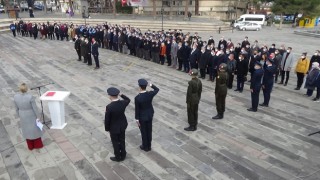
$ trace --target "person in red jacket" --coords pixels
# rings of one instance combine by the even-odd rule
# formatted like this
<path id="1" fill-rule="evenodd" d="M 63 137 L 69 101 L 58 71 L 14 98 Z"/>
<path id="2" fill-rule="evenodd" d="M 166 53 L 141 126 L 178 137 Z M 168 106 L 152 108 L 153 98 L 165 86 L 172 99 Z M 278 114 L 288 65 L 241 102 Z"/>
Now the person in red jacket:
<path id="1" fill-rule="evenodd" d="M 166 54 L 166 48 L 165 43 L 161 43 L 160 50 L 160 64 L 163 65 L 164 65 Z"/>

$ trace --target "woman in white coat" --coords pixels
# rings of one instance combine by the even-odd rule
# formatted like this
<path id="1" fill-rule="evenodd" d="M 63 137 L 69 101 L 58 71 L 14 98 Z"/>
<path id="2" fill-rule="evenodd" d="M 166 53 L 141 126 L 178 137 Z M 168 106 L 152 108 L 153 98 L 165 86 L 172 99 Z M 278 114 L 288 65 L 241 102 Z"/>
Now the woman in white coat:
<path id="1" fill-rule="evenodd" d="M 20 123 L 22 131 L 23 136 L 26 140 L 29 150 L 38 149 L 43 147 L 43 144 L 41 139 L 42 133 L 42 132 L 36 124 L 36 121 L 39 121 L 38 117 L 39 117 L 38 109 L 35 102 L 35 98 L 30 94 L 27 93 L 28 89 L 27 85 L 24 83 L 22 83 L 19 88 L 20 92 L 14 96 L 14 101 L 16 109 L 16 111 L 20 119 Z"/>

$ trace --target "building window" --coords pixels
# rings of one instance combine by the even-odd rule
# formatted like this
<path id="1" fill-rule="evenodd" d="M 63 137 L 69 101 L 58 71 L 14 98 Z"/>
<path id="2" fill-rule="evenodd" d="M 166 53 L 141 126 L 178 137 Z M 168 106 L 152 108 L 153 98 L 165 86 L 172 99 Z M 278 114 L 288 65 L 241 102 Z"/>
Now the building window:
<path id="1" fill-rule="evenodd" d="M 163 6 L 167 6 L 170 7 L 170 1 L 166 0 L 164 0 L 163 2 L 162 0 Z"/>
<path id="2" fill-rule="evenodd" d="M 189 3 L 189 5 L 192 5 L 192 0 L 190 0 Z"/>
<path id="3" fill-rule="evenodd" d="M 175 6 L 176 5 L 174 0 L 173 2 L 172 0 L 172 5 Z"/>

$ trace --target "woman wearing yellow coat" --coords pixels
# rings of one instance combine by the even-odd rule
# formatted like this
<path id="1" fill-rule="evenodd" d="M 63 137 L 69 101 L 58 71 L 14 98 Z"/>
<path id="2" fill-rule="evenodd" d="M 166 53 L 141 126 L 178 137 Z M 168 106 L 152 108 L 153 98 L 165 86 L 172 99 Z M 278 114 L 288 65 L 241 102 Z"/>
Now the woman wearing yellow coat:
<path id="1" fill-rule="evenodd" d="M 308 53 L 302 53 L 301 58 L 298 60 L 295 71 L 297 75 L 297 88 L 296 86 L 295 90 L 300 90 L 301 87 L 303 83 L 304 77 L 307 73 L 309 68 L 310 60 L 306 58 L 307 54 Z"/>

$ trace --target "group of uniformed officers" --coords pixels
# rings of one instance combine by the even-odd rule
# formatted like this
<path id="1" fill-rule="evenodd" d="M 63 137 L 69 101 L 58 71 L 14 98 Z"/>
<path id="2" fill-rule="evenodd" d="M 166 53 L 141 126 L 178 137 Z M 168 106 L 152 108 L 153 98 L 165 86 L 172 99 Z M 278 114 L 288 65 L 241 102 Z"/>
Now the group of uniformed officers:
<path id="1" fill-rule="evenodd" d="M 116 87 L 111 87 L 107 89 L 108 96 L 112 102 L 106 106 L 105 119 L 105 130 L 109 132 L 111 140 L 113 145 L 114 151 L 114 157 L 109 157 L 113 161 L 122 161 L 126 158 L 125 141 L 125 131 L 128 125 L 127 120 L 125 114 L 125 110 L 130 102 L 129 98 L 122 94 L 120 96 L 123 100 L 118 99 L 120 92 Z M 139 90 L 139 94 L 135 97 L 134 101 L 135 105 L 135 118 L 141 132 L 142 141 L 142 145 L 140 145 L 140 149 L 147 152 L 151 150 L 152 132 L 152 123 L 154 112 L 152 101 L 155 95 L 159 92 L 159 88 L 143 79 L 138 79 Z M 154 91 L 146 91 L 148 84 Z"/>

